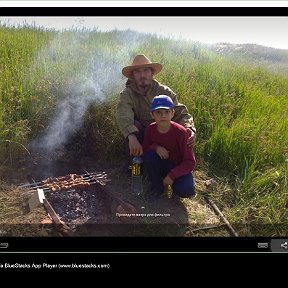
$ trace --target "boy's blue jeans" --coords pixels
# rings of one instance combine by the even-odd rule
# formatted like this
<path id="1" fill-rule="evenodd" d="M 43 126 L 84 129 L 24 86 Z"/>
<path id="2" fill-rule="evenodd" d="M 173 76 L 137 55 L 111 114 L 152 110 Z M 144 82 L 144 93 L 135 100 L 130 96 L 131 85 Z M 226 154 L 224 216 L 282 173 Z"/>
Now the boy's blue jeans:
<path id="1" fill-rule="evenodd" d="M 151 190 L 156 192 L 160 194 L 164 193 L 165 188 L 163 184 L 163 179 L 168 173 L 170 171 L 175 167 L 174 163 L 167 159 L 161 159 L 158 155 L 155 150 L 151 150 L 146 152 L 143 156 L 144 162 L 144 166 L 149 178 L 151 185 Z M 191 173 L 180 177 L 175 180 L 172 186 L 173 192 L 177 194 L 180 197 L 185 198 L 190 197 L 195 195 L 195 190 L 194 179 Z"/>

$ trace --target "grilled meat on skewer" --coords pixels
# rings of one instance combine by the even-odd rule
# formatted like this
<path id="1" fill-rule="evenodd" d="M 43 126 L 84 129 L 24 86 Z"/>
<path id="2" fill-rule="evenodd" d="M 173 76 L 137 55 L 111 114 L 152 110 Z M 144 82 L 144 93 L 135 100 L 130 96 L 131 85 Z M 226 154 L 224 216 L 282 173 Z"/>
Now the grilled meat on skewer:
<path id="1" fill-rule="evenodd" d="M 74 174 L 69 174 L 69 175 L 57 177 L 58 178 L 52 178 L 50 177 L 43 181 L 42 180 L 43 186 L 44 186 L 48 188 L 52 191 L 54 192 L 59 191 L 66 191 L 70 189 L 82 189 L 87 187 L 91 184 L 80 175 Z"/>

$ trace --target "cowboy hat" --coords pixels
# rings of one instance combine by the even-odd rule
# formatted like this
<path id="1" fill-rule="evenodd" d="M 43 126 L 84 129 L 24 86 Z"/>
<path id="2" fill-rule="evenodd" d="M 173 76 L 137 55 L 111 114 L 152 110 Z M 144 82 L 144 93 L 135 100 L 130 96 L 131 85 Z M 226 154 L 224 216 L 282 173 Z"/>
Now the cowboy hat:
<path id="1" fill-rule="evenodd" d="M 151 59 L 148 58 L 143 54 L 139 55 L 137 55 L 134 59 L 131 65 L 127 66 L 122 69 L 122 74 L 128 78 L 133 78 L 132 76 L 133 70 L 139 68 L 150 67 L 153 69 L 154 73 L 154 75 L 158 73 L 162 70 L 162 64 L 154 62 L 154 63 L 149 60 Z"/>

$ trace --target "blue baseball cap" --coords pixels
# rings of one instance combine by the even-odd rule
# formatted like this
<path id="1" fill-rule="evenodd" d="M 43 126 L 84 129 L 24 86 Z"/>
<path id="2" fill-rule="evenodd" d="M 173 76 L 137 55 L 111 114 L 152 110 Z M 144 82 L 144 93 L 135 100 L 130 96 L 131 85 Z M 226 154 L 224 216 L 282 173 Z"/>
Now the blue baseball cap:
<path id="1" fill-rule="evenodd" d="M 174 104 L 172 100 L 169 96 L 165 95 L 159 95 L 154 97 L 150 107 L 150 111 L 152 112 L 159 109 L 170 109 L 174 108 Z"/>

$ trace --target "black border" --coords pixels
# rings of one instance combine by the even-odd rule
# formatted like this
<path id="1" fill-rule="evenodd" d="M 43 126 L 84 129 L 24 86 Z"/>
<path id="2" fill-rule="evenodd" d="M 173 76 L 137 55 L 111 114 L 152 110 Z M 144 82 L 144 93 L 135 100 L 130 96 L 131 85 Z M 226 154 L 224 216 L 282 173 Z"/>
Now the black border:
<path id="1" fill-rule="evenodd" d="M 171 16 L 195 17 L 213 16 L 217 17 L 226 16 L 232 17 L 251 16 L 288 16 L 288 7 L 1 7 L 0 12 L 0 16 L 15 17 L 19 16 L 28 17 L 40 17 L 67 16 L 76 17 L 87 16 L 110 17 L 124 17 L 128 16 L 135 17 L 167 17 Z"/>
<path id="2" fill-rule="evenodd" d="M 0 237 L 0 242 L 9 244 L 7 249 L 0 249 L 0 257 L 7 255 L 1 252 L 27 252 L 25 253 L 35 252 L 44 255 L 42 252 L 51 252 L 50 257 L 55 252 L 66 252 L 70 253 L 77 252 L 130 252 L 134 253 L 145 252 L 176 252 L 180 253 L 195 252 L 253 252 L 258 254 L 262 252 L 269 252 L 269 249 L 258 249 L 258 243 L 270 242 L 270 238 L 262 237 L 241 237 L 237 238 L 225 237 L 182 237 L 96 237 L 41 237 Z M 159 7 L 78 7 L 1 7 L 0 12 L 0 16 L 11 17 L 24 16 L 49 16 L 53 17 L 60 16 L 113 16 L 111 17 L 140 16 L 158 17 L 179 16 L 197 17 L 204 16 L 213 16 L 217 17 L 224 16 L 234 17 L 249 16 L 272 16 L 288 16 L 288 7 Z"/>

